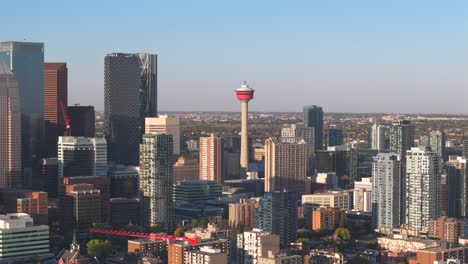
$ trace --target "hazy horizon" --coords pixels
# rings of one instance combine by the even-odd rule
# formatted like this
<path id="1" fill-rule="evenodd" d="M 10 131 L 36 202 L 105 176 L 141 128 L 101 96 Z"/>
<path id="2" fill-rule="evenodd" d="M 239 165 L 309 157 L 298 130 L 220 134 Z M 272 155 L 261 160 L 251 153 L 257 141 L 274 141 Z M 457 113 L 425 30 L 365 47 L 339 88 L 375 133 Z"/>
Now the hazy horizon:
<path id="1" fill-rule="evenodd" d="M 158 107 L 160 112 L 181 111 L 240 111 L 239 103 L 235 98 L 234 90 L 245 80 L 256 92 L 249 106 L 250 110 L 260 112 L 300 112 L 304 105 L 321 105 L 325 112 L 468 114 L 468 28 L 468 3 L 462 0 L 370 1 L 361 0 L 353 1 L 240 1 L 225 3 L 218 1 L 142 1 L 138 2 L 114 1 L 31 1 L 19 0 L 2 3 L 4 27 L 0 29 L 1 41 L 26 41 L 45 42 L 45 62 L 63 61 L 68 63 L 69 85 L 69 104 L 94 105 L 96 109 L 103 109 L 104 97 L 103 81 L 104 55 L 115 52 L 145 52 L 158 54 Z"/>

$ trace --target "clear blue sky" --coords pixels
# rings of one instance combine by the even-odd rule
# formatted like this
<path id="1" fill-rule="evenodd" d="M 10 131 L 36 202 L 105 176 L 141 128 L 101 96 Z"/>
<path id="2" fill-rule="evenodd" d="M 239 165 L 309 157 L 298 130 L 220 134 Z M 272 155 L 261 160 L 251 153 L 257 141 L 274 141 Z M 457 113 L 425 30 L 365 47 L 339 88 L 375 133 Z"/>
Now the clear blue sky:
<path id="1" fill-rule="evenodd" d="M 103 109 L 103 63 L 105 54 L 115 52 L 149 52 L 159 54 L 159 110 L 219 110 L 236 111 L 240 108 L 233 91 L 246 79 L 256 91 L 256 98 L 250 103 L 250 109 L 258 111 L 301 111 L 302 106 L 312 104 L 322 105 L 325 111 L 356 112 L 411 112 L 468 113 L 468 1 L 464 0 L 303 0 L 276 1 L 250 0 L 224 1 L 220 0 L 120 1 L 82 0 L 78 1 L 17 0 L 1 2 L 0 40 L 24 40 L 44 42 L 46 61 L 67 61 L 69 69 L 69 102 L 95 105 L 97 109 Z"/>

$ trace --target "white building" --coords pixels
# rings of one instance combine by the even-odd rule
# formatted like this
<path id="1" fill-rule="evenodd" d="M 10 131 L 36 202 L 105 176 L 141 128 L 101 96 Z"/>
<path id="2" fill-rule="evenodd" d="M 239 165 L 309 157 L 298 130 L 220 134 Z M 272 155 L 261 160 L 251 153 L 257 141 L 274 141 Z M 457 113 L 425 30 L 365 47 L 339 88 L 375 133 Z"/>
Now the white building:
<path id="1" fill-rule="evenodd" d="M 0 215 L 0 262 L 3 263 L 3 260 L 13 258 L 19 258 L 31 256 L 37 256 L 44 255 L 49 253 L 49 227 L 45 225 L 35 226 L 33 224 L 33 219 L 28 214 L 22 213 L 13 213 L 15 214 Z"/>
<path id="2" fill-rule="evenodd" d="M 332 190 L 339 187 L 338 184 L 338 177 L 337 177 L 335 172 L 329 172 L 327 173 L 317 173 L 317 176 L 312 178 L 312 181 L 318 183 L 322 184 L 326 184 L 328 190 Z"/>
<path id="3" fill-rule="evenodd" d="M 84 176 L 107 176 L 107 144 L 106 139 L 102 138 L 72 137 L 73 136 L 60 136 L 58 139 L 58 176 L 61 177 Z"/>
<path id="4" fill-rule="evenodd" d="M 385 146 L 385 133 L 388 128 L 385 126 L 376 123 L 371 127 L 370 134 L 370 148 L 373 149 L 381 150 L 385 149 L 384 144 Z"/>
<path id="5" fill-rule="evenodd" d="M 199 250 L 187 251 L 184 252 L 184 263 L 189 264 L 227 264 L 227 254 L 221 252 L 221 249 L 214 248 L 206 246 L 202 246 Z"/>
<path id="6" fill-rule="evenodd" d="M 349 202 L 350 198 L 348 191 L 329 191 L 331 192 L 302 195 L 302 204 L 312 204 L 320 206 L 327 206 L 344 210 L 349 210 L 350 208 Z"/>
<path id="7" fill-rule="evenodd" d="M 374 222 L 375 227 L 395 228 L 400 226 L 402 218 L 401 205 L 401 193 L 402 167 L 400 155 L 393 153 L 381 153 L 374 157 L 372 168 L 372 192 L 373 214 L 376 216 Z"/>
<path id="8" fill-rule="evenodd" d="M 435 218 L 439 217 L 441 213 L 441 160 L 437 153 L 425 147 L 414 147 L 407 151 L 406 174 L 406 223 L 409 230 L 418 230 L 424 232 L 428 232 L 428 221 Z"/>
<path id="9" fill-rule="evenodd" d="M 280 251 L 280 237 L 277 235 L 270 235 L 270 233 L 261 229 L 255 228 L 253 230 L 242 233 L 237 235 L 237 252 L 238 250 L 237 259 L 237 263 L 246 264 L 257 264 L 260 257 L 267 257 L 269 251 L 276 253 Z"/>
<path id="10" fill-rule="evenodd" d="M 361 181 L 355 181 L 355 185 L 353 193 L 353 210 L 364 211 L 368 212 L 372 211 L 372 177 L 368 177 L 366 178 L 362 178 Z"/>
<path id="11" fill-rule="evenodd" d="M 169 117 L 166 115 L 159 115 L 159 117 L 149 117 L 145 118 L 145 134 L 167 134 L 173 136 L 173 153 L 177 155 L 180 154 L 180 117 Z"/>

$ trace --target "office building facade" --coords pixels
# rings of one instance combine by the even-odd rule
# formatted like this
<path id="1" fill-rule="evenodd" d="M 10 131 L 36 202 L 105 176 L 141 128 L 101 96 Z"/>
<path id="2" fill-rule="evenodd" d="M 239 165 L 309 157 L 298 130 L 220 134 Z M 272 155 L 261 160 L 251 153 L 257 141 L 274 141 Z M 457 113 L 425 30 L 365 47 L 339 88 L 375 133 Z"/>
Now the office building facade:
<path id="1" fill-rule="evenodd" d="M 95 113 L 94 106 L 83 106 L 76 105 L 72 106 L 68 106 L 67 110 L 70 122 L 71 127 L 70 128 L 70 135 L 76 137 L 95 137 Z"/>
<path id="2" fill-rule="evenodd" d="M 21 187 L 22 183 L 21 146 L 21 123 L 20 100 L 18 83 L 13 73 L 6 64 L 0 62 L 0 187 L 5 188 L 16 188 Z"/>
<path id="3" fill-rule="evenodd" d="M 58 144 L 58 177 L 88 176 L 107 176 L 107 141 L 103 138 L 90 138 L 78 137 L 65 136 L 59 137 Z"/>
<path id="4" fill-rule="evenodd" d="M 42 157 L 44 146 L 44 43 L 20 42 L 0 42 L 0 63 L 6 64 L 13 71 L 18 82 L 20 102 L 21 122 L 21 136 L 23 179 L 24 184 L 30 185 L 33 171 L 37 166 L 36 162 Z"/>
<path id="5" fill-rule="evenodd" d="M 105 97 L 104 116 L 105 135 L 108 141 L 109 147 L 109 159 L 119 164 L 130 165 L 138 165 L 139 151 L 138 147 L 145 129 L 145 117 L 157 117 L 157 55 L 144 53 L 134 54 L 113 53 L 106 56 L 104 62 L 105 66 L 104 73 L 104 93 Z"/>
<path id="6" fill-rule="evenodd" d="M 338 146 L 343 144 L 343 131 L 340 129 L 332 128 L 330 128 L 326 130 L 326 145 L 327 147 Z"/>
<path id="7" fill-rule="evenodd" d="M 65 111 L 67 111 L 68 99 L 68 71 L 66 63 L 44 63 L 44 98 L 45 142 L 46 143 L 45 154 L 46 158 L 53 157 L 57 157 L 57 142 L 59 136 L 64 136 L 66 128 L 65 126 L 64 113 L 62 112 L 61 105 L 62 104 Z"/>
<path id="8" fill-rule="evenodd" d="M 158 117 L 147 117 L 145 120 L 145 134 L 165 134 L 172 135 L 174 144 L 173 148 L 173 152 L 176 156 L 180 154 L 180 117 L 170 117 L 162 115 Z"/>
<path id="9" fill-rule="evenodd" d="M 323 111 L 322 107 L 321 107 L 313 105 L 311 106 L 306 106 L 303 108 L 304 116 L 304 126 L 307 128 L 314 128 L 315 132 L 315 150 L 319 150 L 323 149 Z"/>

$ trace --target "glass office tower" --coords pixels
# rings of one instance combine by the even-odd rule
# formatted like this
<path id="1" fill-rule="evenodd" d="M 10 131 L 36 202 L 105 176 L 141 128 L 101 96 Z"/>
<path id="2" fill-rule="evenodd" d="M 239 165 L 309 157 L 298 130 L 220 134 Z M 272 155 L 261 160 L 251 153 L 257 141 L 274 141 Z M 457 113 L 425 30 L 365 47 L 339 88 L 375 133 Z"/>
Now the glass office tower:
<path id="1" fill-rule="evenodd" d="M 0 42 L 0 63 L 4 63 L 10 67 L 18 81 L 19 89 L 21 112 L 21 126 L 22 148 L 23 181 L 26 185 L 31 184 L 32 170 L 42 156 L 44 147 L 44 43 L 20 42 Z"/>
<path id="2" fill-rule="evenodd" d="M 109 159 L 119 164 L 132 165 L 138 165 L 139 161 L 139 146 L 145 127 L 145 117 L 157 117 L 157 55 L 153 54 L 134 54 L 115 53 L 106 55 L 105 60 L 104 82 L 105 94 L 104 118 L 105 132 L 109 149 Z"/>

